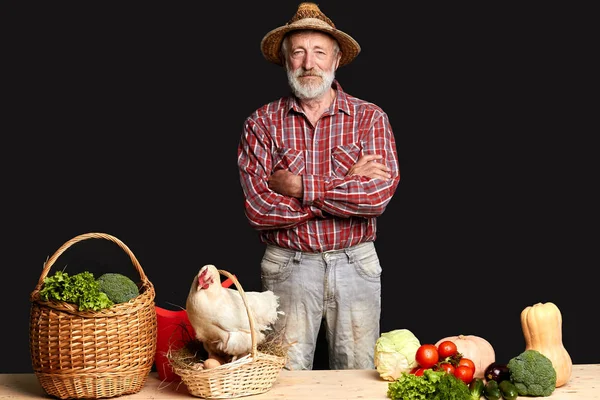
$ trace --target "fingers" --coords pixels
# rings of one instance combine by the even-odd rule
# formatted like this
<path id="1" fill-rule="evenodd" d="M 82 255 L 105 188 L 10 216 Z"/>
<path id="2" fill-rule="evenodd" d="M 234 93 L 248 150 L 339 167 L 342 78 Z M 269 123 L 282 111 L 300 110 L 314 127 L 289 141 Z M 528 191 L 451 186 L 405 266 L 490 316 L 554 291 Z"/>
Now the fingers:
<path id="1" fill-rule="evenodd" d="M 356 164 L 365 164 L 369 162 L 378 160 L 383 159 L 383 156 L 376 154 L 369 154 L 360 157 Z"/>
<path id="2" fill-rule="evenodd" d="M 362 175 L 371 178 L 387 179 L 391 178 L 390 169 L 383 163 L 377 162 L 383 159 L 383 156 L 376 154 L 372 154 L 363 156 L 359 161 L 363 160 L 367 163 L 362 169 Z"/>
<path id="3" fill-rule="evenodd" d="M 389 173 L 388 168 L 381 164 L 378 164 L 384 168 L 368 168 L 370 169 L 364 171 L 361 175 L 367 177 L 377 179 L 387 179 L 391 178 L 391 174 Z"/>
<path id="4" fill-rule="evenodd" d="M 377 161 L 384 157 L 374 154 L 363 156 L 352 166 L 347 175 L 358 175 L 374 179 L 387 179 L 391 178 L 390 169 L 383 163 Z"/>

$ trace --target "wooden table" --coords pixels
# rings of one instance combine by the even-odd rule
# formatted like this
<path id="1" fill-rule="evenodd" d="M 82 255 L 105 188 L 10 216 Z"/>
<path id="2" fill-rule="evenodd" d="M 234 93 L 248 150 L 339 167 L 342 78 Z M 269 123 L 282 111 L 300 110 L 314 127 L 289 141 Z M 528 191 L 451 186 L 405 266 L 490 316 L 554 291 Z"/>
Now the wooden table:
<path id="1" fill-rule="evenodd" d="M 388 382 L 382 380 L 375 370 L 333 370 L 291 371 L 283 370 L 279 378 L 268 392 L 258 395 L 249 396 L 244 398 L 251 400 L 338 399 L 387 399 Z M 552 395 L 543 399 L 562 400 L 573 400 L 600 399 L 600 364 L 573 365 L 572 377 L 566 385 L 556 389 Z M 46 395 L 34 374 L 0 374 L 0 399 L 45 399 L 52 398 Z M 183 383 L 177 382 L 163 383 L 153 371 L 149 377 L 143 389 L 136 394 L 119 396 L 114 398 L 123 400 L 136 399 L 149 399 L 162 400 L 199 398 L 190 394 Z M 519 399 L 530 400 L 533 398 L 519 397 Z"/>

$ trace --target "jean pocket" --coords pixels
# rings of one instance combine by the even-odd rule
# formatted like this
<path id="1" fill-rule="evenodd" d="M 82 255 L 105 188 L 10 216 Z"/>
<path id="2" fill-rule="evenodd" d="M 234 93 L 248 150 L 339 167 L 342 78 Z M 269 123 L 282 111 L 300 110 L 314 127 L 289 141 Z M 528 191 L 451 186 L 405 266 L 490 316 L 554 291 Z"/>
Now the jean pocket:
<path id="1" fill-rule="evenodd" d="M 357 273 L 363 278 L 368 281 L 375 282 L 379 281 L 381 276 L 382 270 L 378 256 L 375 252 L 369 252 L 363 257 L 356 259 L 354 263 Z"/>
<path id="2" fill-rule="evenodd" d="M 266 287 L 270 287 L 269 283 L 278 283 L 287 280 L 290 276 L 294 268 L 293 255 L 288 253 L 267 248 L 261 262 L 261 278 Z"/>

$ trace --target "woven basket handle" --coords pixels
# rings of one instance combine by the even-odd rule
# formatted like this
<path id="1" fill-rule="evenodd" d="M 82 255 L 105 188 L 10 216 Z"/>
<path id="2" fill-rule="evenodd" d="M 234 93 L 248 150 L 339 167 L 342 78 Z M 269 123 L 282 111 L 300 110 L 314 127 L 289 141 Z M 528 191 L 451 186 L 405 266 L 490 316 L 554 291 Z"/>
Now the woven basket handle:
<path id="1" fill-rule="evenodd" d="M 246 296 L 244 291 L 236 277 L 236 276 L 224 270 L 219 269 L 218 272 L 223 275 L 229 278 L 234 284 L 238 290 L 245 305 L 249 321 L 251 334 L 252 346 L 252 357 L 254 360 L 257 356 L 257 341 L 255 333 L 254 317 L 250 308 L 248 304 Z"/>
<path id="2" fill-rule="evenodd" d="M 44 280 L 47 276 L 52 266 L 58 258 L 61 255 L 71 246 L 79 242 L 89 239 L 106 239 L 115 243 L 125 251 L 129 256 L 141 279 L 143 286 L 147 285 L 149 281 L 136 257 L 130 249 L 119 239 L 109 234 L 92 232 L 93 233 L 88 233 L 77 236 L 64 243 L 45 263 L 37 285 L 31 295 L 31 299 L 35 298 L 43 286 Z"/>

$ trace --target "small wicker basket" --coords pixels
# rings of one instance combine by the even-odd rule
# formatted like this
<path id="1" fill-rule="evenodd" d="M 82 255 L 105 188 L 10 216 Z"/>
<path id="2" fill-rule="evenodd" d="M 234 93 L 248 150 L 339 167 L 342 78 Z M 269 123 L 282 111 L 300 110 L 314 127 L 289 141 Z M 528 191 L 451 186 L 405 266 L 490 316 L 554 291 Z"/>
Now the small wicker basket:
<path id="1" fill-rule="evenodd" d="M 208 399 L 223 399 L 234 398 L 264 393 L 271 389 L 287 361 L 285 357 L 265 353 L 258 351 L 257 340 L 255 334 L 254 318 L 248 304 L 246 296 L 236 277 L 225 270 L 218 270 L 220 274 L 227 276 L 235 285 L 243 300 L 248 315 L 251 333 L 252 345 L 251 353 L 232 362 L 226 363 L 214 368 L 198 370 L 180 367 L 174 363 L 170 363 L 174 372 L 181 377 L 182 382 L 186 385 L 191 395 Z"/>
<path id="2" fill-rule="evenodd" d="M 154 303 L 155 294 L 153 285 L 146 276 L 135 256 L 125 244 L 113 236 L 102 233 L 87 233 L 76 237 L 66 242 L 46 261 L 37 285 L 30 296 L 31 305 L 30 316 L 30 349 L 33 368 L 39 382 L 47 394 L 63 399 L 92 398 L 106 398 L 140 392 L 151 370 L 155 358 L 157 331 L 157 320 Z M 91 238 L 108 240 L 115 243 L 128 254 L 141 278 L 139 285 L 140 294 L 131 300 L 100 311 L 79 311 L 77 305 L 59 301 L 41 301 L 40 294 L 44 280 L 58 257 L 74 244 Z"/>

